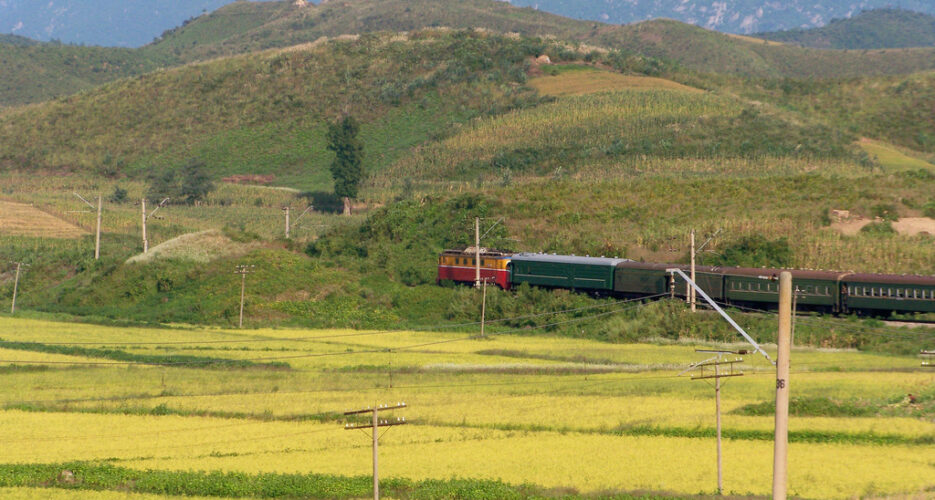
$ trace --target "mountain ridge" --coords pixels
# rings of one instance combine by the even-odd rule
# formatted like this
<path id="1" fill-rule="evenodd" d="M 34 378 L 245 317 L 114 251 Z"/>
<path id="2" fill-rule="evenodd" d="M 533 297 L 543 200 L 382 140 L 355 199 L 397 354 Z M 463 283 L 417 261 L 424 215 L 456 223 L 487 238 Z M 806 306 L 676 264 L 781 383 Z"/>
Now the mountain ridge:
<path id="1" fill-rule="evenodd" d="M 777 32 L 757 33 L 755 37 L 786 43 L 792 43 L 808 47 L 826 49 L 876 49 L 935 46 L 935 16 L 901 9 L 877 9 L 862 12 L 856 16 L 846 19 L 834 19 L 826 26 L 809 29 L 797 29 Z"/>

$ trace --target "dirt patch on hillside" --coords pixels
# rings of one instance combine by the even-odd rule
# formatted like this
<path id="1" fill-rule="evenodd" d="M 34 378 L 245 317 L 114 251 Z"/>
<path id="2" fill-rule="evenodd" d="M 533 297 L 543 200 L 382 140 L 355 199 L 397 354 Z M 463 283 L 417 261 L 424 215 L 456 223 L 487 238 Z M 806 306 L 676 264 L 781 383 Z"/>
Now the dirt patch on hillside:
<path id="1" fill-rule="evenodd" d="M 245 254 L 261 246 L 258 242 L 242 243 L 235 242 L 217 230 L 209 230 L 200 232 L 185 234 L 150 248 L 148 253 L 139 254 L 128 259 L 127 263 L 147 262 L 162 259 L 168 259 L 185 260 L 206 263 L 219 258 L 236 256 Z"/>
<path id="2" fill-rule="evenodd" d="M 901 235 L 913 236 L 921 234 L 926 234 L 935 235 L 935 219 L 924 217 L 906 217 L 892 223 L 892 227 Z M 858 217 L 833 223 L 831 227 L 846 235 L 855 235 L 865 226 L 875 221 Z"/>
<path id="3" fill-rule="evenodd" d="M 89 233 L 80 227 L 58 218 L 35 207 L 31 204 L 4 201 L 0 201 L 0 235 L 17 236 L 27 236 L 53 238 L 78 238 Z"/>

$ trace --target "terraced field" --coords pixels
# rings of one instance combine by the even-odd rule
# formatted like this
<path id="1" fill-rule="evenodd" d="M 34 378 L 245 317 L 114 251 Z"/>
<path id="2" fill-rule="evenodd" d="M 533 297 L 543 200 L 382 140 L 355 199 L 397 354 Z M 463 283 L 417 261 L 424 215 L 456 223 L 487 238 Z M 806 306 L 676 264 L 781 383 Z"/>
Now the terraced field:
<path id="1" fill-rule="evenodd" d="M 88 233 L 84 229 L 36 208 L 31 204 L 19 203 L 0 200 L 0 235 L 28 236 L 50 238 L 78 238 Z"/>
<path id="2" fill-rule="evenodd" d="M 688 344 L 611 344 L 562 338 L 495 335 L 480 339 L 466 333 L 324 330 L 231 330 L 215 328 L 120 328 L 3 317 L 0 367 L 8 381 L 0 390 L 0 486 L 14 498 L 29 498 L 35 486 L 101 489 L 100 498 L 107 498 L 107 491 L 224 496 L 242 486 L 241 494 L 264 496 L 283 484 L 319 484 L 304 493 L 321 499 L 366 497 L 366 477 L 370 469 L 369 441 L 364 435 L 343 430 L 344 409 L 403 400 L 410 406 L 395 413 L 406 416 L 411 425 L 389 429 L 381 440 L 381 469 L 387 491 L 437 495 L 469 487 L 495 498 L 576 492 L 600 496 L 638 491 L 690 496 L 714 491 L 713 390 L 678 373 L 704 356 Z M 848 498 L 861 495 L 930 494 L 935 490 L 935 374 L 920 368 L 918 358 L 797 348 L 793 354 L 793 399 L 790 438 L 790 491 L 805 498 Z M 772 415 L 767 411 L 773 395 L 773 369 L 761 356 L 744 358 L 744 376 L 726 382 L 723 390 L 725 487 L 732 494 L 769 494 L 772 462 Z M 70 498 L 70 490 L 43 490 L 46 498 Z M 74 484 L 57 477 L 66 468 L 77 476 Z M 223 364 L 224 359 L 250 363 L 234 367 Z"/>

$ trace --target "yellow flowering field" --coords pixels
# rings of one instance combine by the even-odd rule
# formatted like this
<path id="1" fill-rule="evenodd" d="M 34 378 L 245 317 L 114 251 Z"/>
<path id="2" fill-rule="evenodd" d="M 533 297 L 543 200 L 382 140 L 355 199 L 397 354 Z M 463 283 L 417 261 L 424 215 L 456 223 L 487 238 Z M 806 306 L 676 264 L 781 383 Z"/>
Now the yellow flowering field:
<path id="1" fill-rule="evenodd" d="M 383 477 L 411 480 L 469 478 L 591 493 L 653 491 L 691 495 L 715 490 L 714 393 L 711 383 L 692 380 L 684 368 L 709 356 L 687 343 L 609 344 L 579 339 L 507 335 L 475 339 L 472 332 L 363 332 L 346 330 L 250 329 L 113 327 L 0 317 L 0 339 L 37 344 L 0 345 L 0 369 L 5 382 L 0 387 L 0 468 L 11 464 L 106 463 L 135 470 L 322 474 L 338 477 L 367 475 L 370 471 L 369 434 L 343 430 L 343 411 L 369 405 L 405 401 L 409 407 L 392 415 L 408 417 L 409 425 L 389 429 L 380 442 Z M 920 369 L 918 357 L 877 355 L 851 351 L 795 350 L 793 354 L 792 397 L 841 406 L 841 412 L 792 415 L 789 492 L 813 499 L 902 494 L 926 495 L 935 490 L 935 425 L 929 401 L 935 397 L 935 371 Z M 773 414 L 747 414 L 747 408 L 770 407 L 775 383 L 770 365 L 760 355 L 746 354 L 743 365 L 744 376 L 725 380 L 722 389 L 725 488 L 729 493 L 765 495 L 770 492 Z M 4 498 L 111 498 L 110 493 L 51 489 L 14 488 L 0 491 Z M 280 361 L 288 366 L 207 366 L 195 363 L 163 366 L 140 360 L 187 355 L 209 360 Z M 858 418 L 847 414 L 867 408 Z"/>

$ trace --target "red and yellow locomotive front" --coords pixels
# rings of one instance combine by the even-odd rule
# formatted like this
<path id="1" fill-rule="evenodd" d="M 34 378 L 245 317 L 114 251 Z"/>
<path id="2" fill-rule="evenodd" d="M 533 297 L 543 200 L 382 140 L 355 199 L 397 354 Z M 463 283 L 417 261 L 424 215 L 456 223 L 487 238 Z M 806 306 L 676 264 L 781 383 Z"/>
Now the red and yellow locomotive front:
<path id="1" fill-rule="evenodd" d="M 463 249 L 445 250 L 439 257 L 437 281 L 448 280 L 460 283 L 474 283 L 477 275 L 476 251 L 474 247 L 468 247 Z M 480 279 L 490 284 L 495 284 L 504 289 L 510 289 L 510 279 L 508 266 L 512 253 L 497 250 L 480 248 L 480 263 L 479 267 Z"/>

